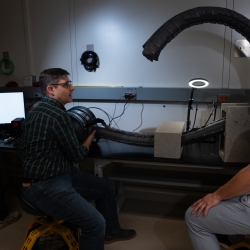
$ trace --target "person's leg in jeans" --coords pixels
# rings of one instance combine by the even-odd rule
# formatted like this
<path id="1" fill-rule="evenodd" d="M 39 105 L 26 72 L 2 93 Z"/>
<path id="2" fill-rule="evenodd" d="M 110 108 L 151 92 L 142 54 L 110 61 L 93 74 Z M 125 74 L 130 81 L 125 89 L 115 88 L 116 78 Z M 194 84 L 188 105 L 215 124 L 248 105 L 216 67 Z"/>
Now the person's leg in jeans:
<path id="1" fill-rule="evenodd" d="M 196 215 L 192 215 L 191 212 L 193 208 L 190 207 L 186 212 L 185 217 L 191 241 L 195 250 L 212 250 L 220 250 L 220 246 L 215 234 L 224 234 L 229 235 L 244 234 L 249 234 L 250 230 L 250 210 L 247 195 L 242 197 L 238 197 L 230 200 L 224 201 L 209 210 L 207 217 L 204 218 L 202 214 L 198 217 Z"/>
<path id="2" fill-rule="evenodd" d="M 130 240 L 136 236 L 136 231 L 132 229 L 122 229 L 119 224 L 118 218 L 116 201 L 113 187 L 110 181 L 106 179 L 82 172 L 75 168 L 73 168 L 71 174 L 72 184 L 79 194 L 83 197 L 88 200 L 96 200 L 96 207 L 98 211 L 102 214 L 106 222 L 105 240 L 105 244 L 109 244 L 116 241 L 125 240 Z"/>
<path id="3" fill-rule="evenodd" d="M 72 186 L 72 182 L 70 174 L 65 174 L 67 175 L 56 176 L 43 181 L 37 182 L 26 188 L 22 188 L 23 193 L 25 198 L 33 205 L 47 213 L 55 217 L 74 224 L 82 230 L 80 241 L 80 250 L 103 250 L 104 248 L 105 220 L 100 212 L 81 196 Z"/>
<path id="4" fill-rule="evenodd" d="M 104 218 L 106 222 L 106 234 L 113 234 L 117 232 L 120 228 L 118 218 L 116 201 L 115 196 L 114 189 L 110 181 L 104 178 L 98 177 L 97 176 L 80 171 L 76 168 L 72 168 L 71 175 L 72 181 L 72 185 L 81 196 L 88 200 L 95 200 L 97 210 L 101 213 Z"/>

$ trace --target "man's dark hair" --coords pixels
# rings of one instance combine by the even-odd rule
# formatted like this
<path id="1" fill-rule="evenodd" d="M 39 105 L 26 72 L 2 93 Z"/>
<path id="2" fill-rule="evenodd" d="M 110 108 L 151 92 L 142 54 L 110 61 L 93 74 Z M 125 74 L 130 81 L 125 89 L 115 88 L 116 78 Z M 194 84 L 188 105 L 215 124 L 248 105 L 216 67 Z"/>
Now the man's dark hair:
<path id="1" fill-rule="evenodd" d="M 47 86 L 51 84 L 57 84 L 60 79 L 64 76 L 69 74 L 70 73 L 65 70 L 60 68 L 50 68 L 45 70 L 40 73 L 39 79 L 41 91 L 43 95 L 47 95 Z M 56 88 L 56 85 L 55 86 Z"/>

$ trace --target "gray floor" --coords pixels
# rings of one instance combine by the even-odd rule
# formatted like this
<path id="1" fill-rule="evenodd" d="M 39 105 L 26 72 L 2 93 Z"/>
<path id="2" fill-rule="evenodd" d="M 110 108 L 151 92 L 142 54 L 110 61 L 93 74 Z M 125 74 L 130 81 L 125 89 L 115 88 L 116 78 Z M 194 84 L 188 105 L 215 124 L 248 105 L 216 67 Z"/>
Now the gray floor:
<path id="1" fill-rule="evenodd" d="M 108 250 L 113 250 L 117 249 L 122 250 L 129 249 L 133 250 L 137 249 L 150 250 L 192 250 L 185 223 L 181 212 L 182 208 L 178 208 L 172 204 L 169 204 L 161 202 L 144 201 L 132 200 L 126 200 L 126 201 L 119 215 L 121 225 L 125 228 L 134 228 L 137 232 L 137 237 L 129 241 L 113 243 L 113 244 L 104 248 Z"/>

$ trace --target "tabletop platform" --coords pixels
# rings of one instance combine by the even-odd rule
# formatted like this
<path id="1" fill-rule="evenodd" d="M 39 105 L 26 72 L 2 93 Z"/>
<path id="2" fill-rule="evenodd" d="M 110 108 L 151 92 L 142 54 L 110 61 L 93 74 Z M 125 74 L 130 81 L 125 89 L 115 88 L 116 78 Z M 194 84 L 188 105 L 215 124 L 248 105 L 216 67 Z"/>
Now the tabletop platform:
<path id="1" fill-rule="evenodd" d="M 245 166 L 249 163 L 227 163 L 223 161 L 219 155 L 219 140 L 212 142 L 206 142 L 196 143 L 189 145 L 183 147 L 182 156 L 178 159 L 174 159 L 166 158 L 154 157 L 154 147 L 137 146 L 111 141 L 112 140 L 101 139 L 101 140 L 96 143 L 95 141 L 91 146 L 89 155 L 91 157 L 107 159 L 109 158 L 123 160 L 143 161 L 156 162 L 165 162 L 183 164 L 193 164 L 198 165 L 203 164 L 213 166 Z"/>

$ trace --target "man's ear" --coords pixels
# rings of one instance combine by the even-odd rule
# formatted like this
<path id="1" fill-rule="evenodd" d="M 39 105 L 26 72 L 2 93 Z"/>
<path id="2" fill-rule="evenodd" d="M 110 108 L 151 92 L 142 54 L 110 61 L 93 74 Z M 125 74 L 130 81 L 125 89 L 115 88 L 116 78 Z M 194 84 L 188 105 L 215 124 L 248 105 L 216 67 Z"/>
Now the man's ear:
<path id="1" fill-rule="evenodd" d="M 48 85 L 47 88 L 47 92 L 49 96 L 54 96 L 54 87 L 52 85 Z"/>

